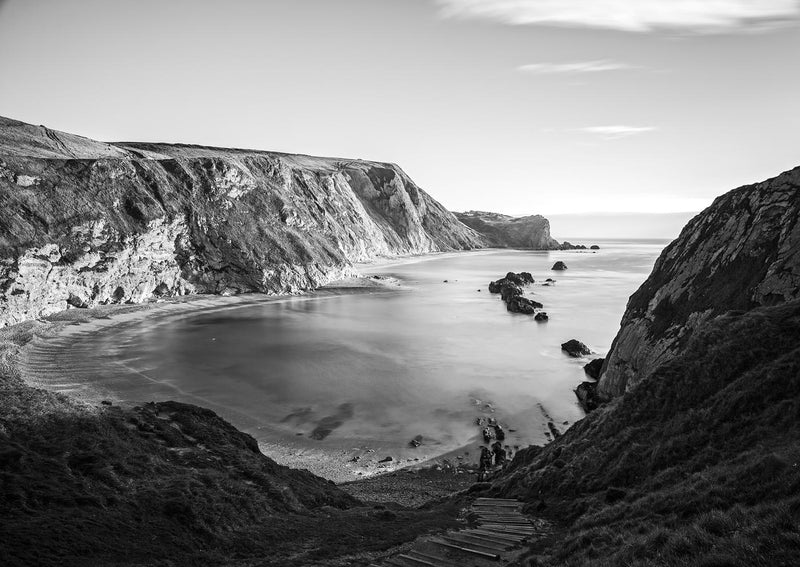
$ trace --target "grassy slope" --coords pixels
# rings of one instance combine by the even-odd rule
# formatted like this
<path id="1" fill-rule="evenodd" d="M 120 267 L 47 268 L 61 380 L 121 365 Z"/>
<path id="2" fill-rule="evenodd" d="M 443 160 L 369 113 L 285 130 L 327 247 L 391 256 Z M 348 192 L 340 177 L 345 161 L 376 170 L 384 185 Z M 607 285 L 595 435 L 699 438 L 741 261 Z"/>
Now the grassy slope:
<path id="1" fill-rule="evenodd" d="M 726 314 L 696 333 L 683 353 L 613 405 L 591 414 L 546 448 L 532 448 L 520 453 L 505 476 L 494 484 L 493 493 L 520 497 L 562 521 L 565 528 L 560 537 L 531 553 L 529 565 L 653 565 L 756 566 L 797 565 L 800 557 L 800 300 L 780 306 Z"/>
<path id="2" fill-rule="evenodd" d="M 149 404 L 133 409 L 82 406 L 66 397 L 28 387 L 17 378 L 8 357 L 35 332 L 41 332 L 42 323 L 28 323 L 0 331 L 0 557 L 3 565 L 230 565 L 310 565 L 329 560 L 358 565 L 354 558 L 342 559 L 356 551 L 365 559 L 369 552 L 385 549 L 431 530 L 450 526 L 456 514 L 451 508 L 419 510 L 364 505 L 326 481 L 309 473 L 281 466 L 259 452 L 255 441 L 206 409 L 172 402 Z"/>

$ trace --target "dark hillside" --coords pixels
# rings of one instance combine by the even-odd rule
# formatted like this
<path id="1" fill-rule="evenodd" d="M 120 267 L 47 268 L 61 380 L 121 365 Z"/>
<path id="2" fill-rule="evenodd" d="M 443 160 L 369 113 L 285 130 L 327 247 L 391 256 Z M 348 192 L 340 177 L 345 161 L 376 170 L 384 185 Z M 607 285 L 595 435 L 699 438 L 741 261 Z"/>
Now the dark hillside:
<path id="1" fill-rule="evenodd" d="M 414 511 L 397 506 L 367 506 L 311 472 L 283 467 L 261 453 L 254 438 L 237 430 L 208 409 L 173 402 L 151 403 L 134 408 L 103 405 L 96 407 L 80 404 L 67 397 L 29 387 L 19 380 L 7 358 L 42 324 L 28 323 L 0 330 L 0 565 L 4 567 L 83 565 L 313 565 L 344 556 L 359 555 L 367 563 L 370 554 L 414 538 L 417 534 L 454 524 L 455 511 L 450 507 Z"/>
<path id="2" fill-rule="evenodd" d="M 492 494 L 522 498 L 569 526 L 561 538 L 528 563 L 547 565 L 797 565 L 800 554 L 800 300 L 779 306 L 759 308 L 746 313 L 732 312 L 711 322 L 695 333 L 684 351 L 616 402 L 591 414 L 546 448 L 531 447 L 517 456 L 506 474 L 493 485 Z"/>

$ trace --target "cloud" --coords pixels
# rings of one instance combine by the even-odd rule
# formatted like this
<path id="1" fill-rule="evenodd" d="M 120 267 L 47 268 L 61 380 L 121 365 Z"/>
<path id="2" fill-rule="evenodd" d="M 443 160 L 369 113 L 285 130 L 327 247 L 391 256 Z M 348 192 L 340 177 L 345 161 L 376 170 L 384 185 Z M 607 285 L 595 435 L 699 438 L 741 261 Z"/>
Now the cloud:
<path id="1" fill-rule="evenodd" d="M 632 32 L 648 32 L 656 30 L 669 30 L 699 33 L 712 33 L 769 29 L 800 20 L 800 1 L 796 0 L 435 0 L 443 17 L 471 18 L 484 19 L 514 25 L 525 25 L 530 24 L 611 29 Z"/>
<path id="2" fill-rule="evenodd" d="M 654 127 L 629 126 L 625 125 L 610 125 L 606 126 L 599 126 L 579 128 L 578 131 L 596 135 L 604 139 L 613 140 L 656 130 Z"/>
<path id="3" fill-rule="evenodd" d="M 621 62 L 606 59 L 599 60 L 563 63 L 538 63 L 522 65 L 517 68 L 520 71 L 535 74 L 569 74 L 592 73 L 622 70 L 636 69 L 636 66 Z"/>

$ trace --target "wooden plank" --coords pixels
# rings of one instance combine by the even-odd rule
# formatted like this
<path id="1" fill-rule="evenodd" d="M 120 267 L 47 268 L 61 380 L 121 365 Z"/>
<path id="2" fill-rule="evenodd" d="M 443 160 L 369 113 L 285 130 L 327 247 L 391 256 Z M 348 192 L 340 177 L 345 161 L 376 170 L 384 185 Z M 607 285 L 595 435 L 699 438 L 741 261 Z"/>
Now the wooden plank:
<path id="1" fill-rule="evenodd" d="M 408 553 L 412 555 L 421 557 L 430 561 L 437 565 L 437 567 L 458 567 L 458 565 L 448 560 L 448 559 L 432 555 L 420 552 L 412 549 Z"/>
<path id="2" fill-rule="evenodd" d="M 494 544 L 490 544 L 487 542 L 482 542 L 463 537 L 443 536 L 444 540 L 455 544 L 481 548 L 492 551 L 501 552 L 506 551 L 507 547 L 504 545 Z"/>
<path id="3" fill-rule="evenodd" d="M 448 537 L 464 539 L 469 541 L 473 541 L 477 544 L 486 544 L 492 547 L 496 547 L 500 550 L 504 551 L 513 546 L 513 542 L 492 539 L 487 537 L 474 534 L 468 534 L 464 532 L 457 532 L 459 533 L 449 535 Z"/>
<path id="4" fill-rule="evenodd" d="M 510 532 L 521 534 L 531 534 L 536 531 L 532 526 L 531 528 L 516 526 L 512 526 L 500 524 L 487 524 L 480 527 L 485 529 L 487 528 L 498 529 Z"/>
<path id="5" fill-rule="evenodd" d="M 440 567 L 440 566 L 423 559 L 421 559 L 404 554 L 400 554 L 398 557 L 421 565 L 425 565 L 429 567 Z"/>
<path id="6" fill-rule="evenodd" d="M 478 537 L 482 539 L 486 539 L 498 543 L 503 543 L 509 545 L 515 545 L 519 541 L 517 538 L 513 538 L 499 534 L 495 533 L 485 533 L 472 530 L 468 531 L 460 532 L 471 537 Z"/>
<path id="7" fill-rule="evenodd" d="M 500 541 L 504 541 L 510 544 L 516 545 L 520 543 L 526 538 L 521 533 L 520 535 L 500 532 L 495 532 L 480 530 L 481 531 L 475 530 L 475 534 L 484 535 L 488 537 L 493 537 Z"/>
<path id="8" fill-rule="evenodd" d="M 479 497 L 475 499 L 477 500 L 475 501 L 489 501 L 510 502 L 519 502 L 519 500 L 515 499 L 492 498 L 486 497 Z"/>
<path id="9" fill-rule="evenodd" d="M 498 554 L 490 553 L 470 548 L 452 544 L 445 541 L 431 540 L 431 543 L 442 546 L 487 558 L 497 560 L 501 557 Z"/>

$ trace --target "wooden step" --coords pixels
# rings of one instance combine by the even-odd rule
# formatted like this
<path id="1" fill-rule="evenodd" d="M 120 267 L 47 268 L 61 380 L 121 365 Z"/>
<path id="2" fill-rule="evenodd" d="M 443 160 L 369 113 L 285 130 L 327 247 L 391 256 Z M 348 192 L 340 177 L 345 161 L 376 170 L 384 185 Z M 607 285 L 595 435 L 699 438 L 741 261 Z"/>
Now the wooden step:
<path id="1" fill-rule="evenodd" d="M 491 553 L 460 545 L 453 544 L 446 541 L 435 540 L 431 540 L 431 543 L 452 549 L 475 555 L 486 558 L 497 560 L 500 558 L 499 554 Z"/>
<path id="2" fill-rule="evenodd" d="M 517 535 L 504 532 L 495 531 L 481 528 L 474 529 L 473 531 L 481 534 L 490 535 L 502 539 L 510 541 L 517 542 L 521 541 L 525 537 L 521 534 Z"/>
<path id="3" fill-rule="evenodd" d="M 417 551 L 412 549 L 408 553 L 409 555 L 416 556 L 429 561 L 437 565 L 437 567 L 459 567 L 459 565 L 452 562 L 448 559 L 440 557 Z"/>
<path id="4" fill-rule="evenodd" d="M 463 543 L 468 543 L 493 549 L 500 551 L 504 551 L 513 546 L 508 542 L 490 540 L 486 538 L 473 535 L 468 535 L 463 532 L 459 532 L 454 534 L 449 534 L 445 539 L 464 540 Z"/>

